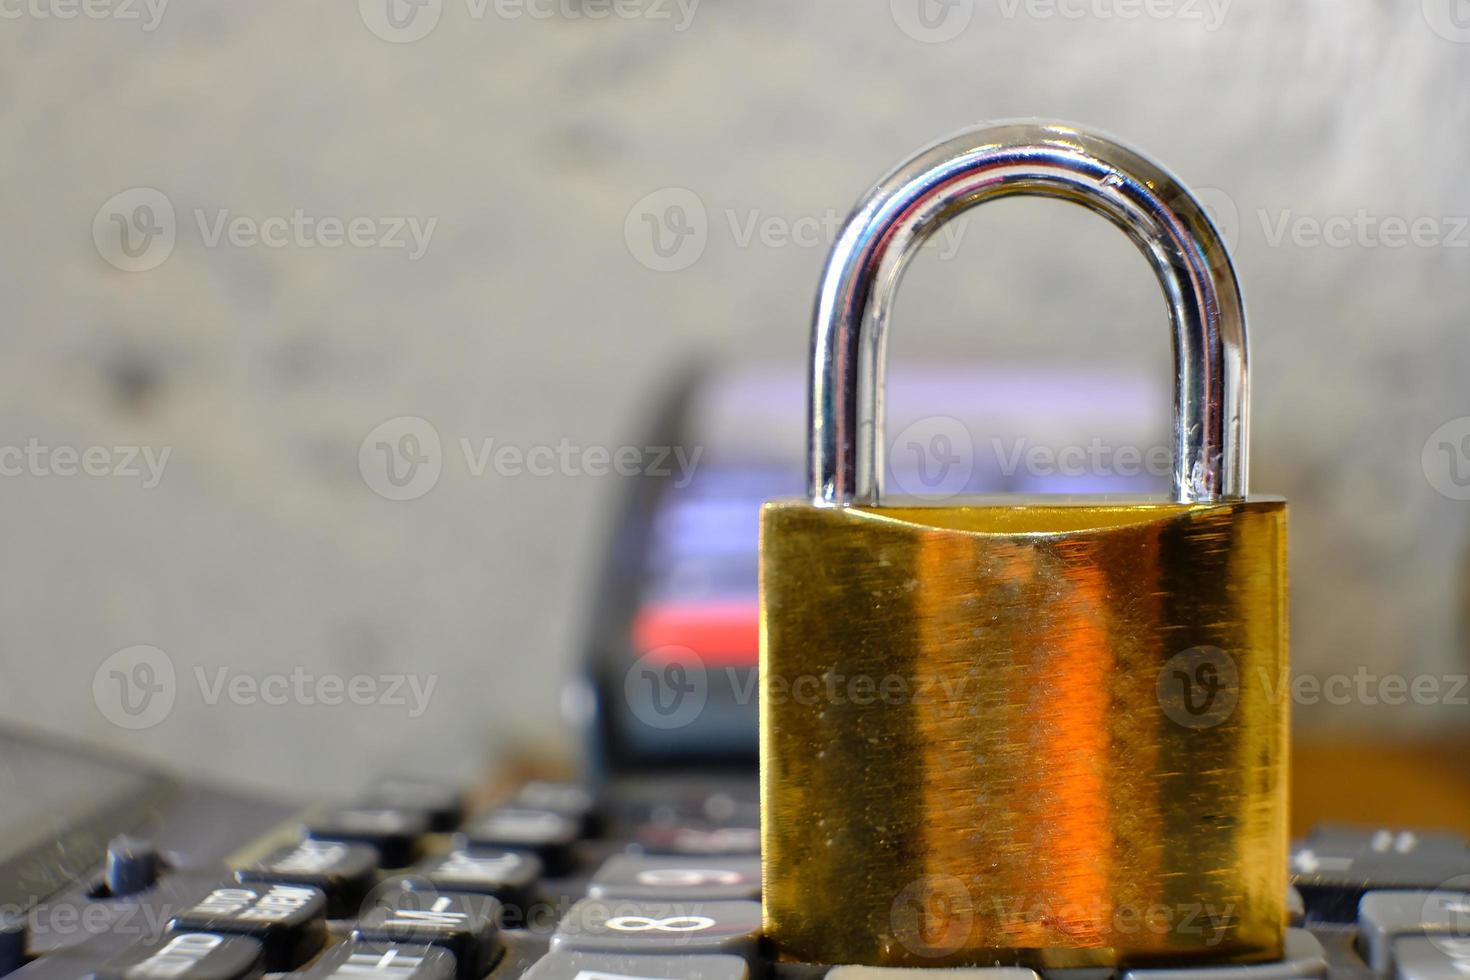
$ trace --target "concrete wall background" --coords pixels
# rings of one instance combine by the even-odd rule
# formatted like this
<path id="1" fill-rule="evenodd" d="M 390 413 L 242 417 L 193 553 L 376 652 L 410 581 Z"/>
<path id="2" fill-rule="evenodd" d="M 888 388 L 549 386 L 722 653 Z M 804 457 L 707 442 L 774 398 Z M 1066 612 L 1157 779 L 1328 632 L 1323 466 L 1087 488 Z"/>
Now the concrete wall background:
<path id="1" fill-rule="evenodd" d="M 809 305 L 826 245 L 741 243 L 745 221 L 840 215 L 880 173 L 918 146 L 980 119 L 1037 115 L 1088 122 L 1144 148 L 1202 192 L 1232 236 L 1255 330 L 1255 487 L 1292 498 L 1295 654 L 1300 671 L 1448 676 L 1468 670 L 1463 586 L 1470 510 L 1429 439 L 1470 435 L 1470 231 L 1470 44 L 1455 2 L 1159 3 L 1129 19 L 1130 0 L 953 0 L 918 21 L 912 2 L 712 0 L 596 20 L 592 1 L 508 3 L 432 0 L 400 31 L 383 19 L 385 0 L 291 5 L 172 0 L 150 31 L 148 7 L 93 6 L 107 17 L 63 19 L 68 0 L 7 0 L 0 26 L 0 285 L 6 304 L 0 373 L 0 444 L 172 448 L 163 480 L 23 474 L 0 480 L 0 716 L 252 785 L 315 792 L 346 790 L 374 770 L 415 762 L 457 774 L 512 741 L 557 753 L 568 745 L 551 717 L 577 642 L 615 478 L 473 478 L 449 459 L 433 492 L 399 503 L 370 492 L 357 463 L 364 437 L 387 418 L 422 416 L 441 436 L 530 445 L 627 443 L 652 392 L 692 353 L 794 364 L 805 356 Z M 1007 201 L 974 214 L 955 257 L 919 259 L 898 304 L 893 357 L 1168 372 L 1165 316 L 1148 270 L 1120 235 L 1079 210 Z M 415 672 L 439 678 L 428 708 L 210 703 L 195 674 L 364 673 L 398 669 L 407 655 Z M 208 244 L 220 208 L 255 221 L 300 209 L 313 216 L 438 219 L 426 250 Z M 639 211 L 680 200 L 668 188 L 690 191 L 706 211 L 705 249 L 687 269 L 660 273 L 639 262 Z M 143 684 L 152 654 L 112 655 L 142 644 L 164 650 L 177 676 L 173 706 L 150 727 L 120 728 L 105 702 L 113 668 Z M 1297 709 L 1304 727 L 1402 730 L 1463 720 L 1465 707 L 1393 708 L 1358 702 Z M 173 251 L 147 272 L 158 251 L 124 257 L 111 215 L 148 224 L 137 187 L 161 191 L 176 215 Z M 1419 245 L 1376 241 L 1389 219 L 1431 218 Z M 1312 244 L 1310 231 L 1333 218 L 1358 221 L 1347 245 Z"/>

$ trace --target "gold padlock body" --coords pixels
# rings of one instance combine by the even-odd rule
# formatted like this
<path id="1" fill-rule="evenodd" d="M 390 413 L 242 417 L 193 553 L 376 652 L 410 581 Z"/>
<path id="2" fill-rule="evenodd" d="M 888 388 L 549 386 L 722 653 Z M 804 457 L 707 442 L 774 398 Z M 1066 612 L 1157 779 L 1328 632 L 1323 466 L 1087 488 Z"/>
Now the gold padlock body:
<path id="1" fill-rule="evenodd" d="M 783 958 L 800 962 L 889 966 L 1019 965 L 1050 967 L 1254 961 L 1281 957 L 1286 924 L 1288 760 L 1286 506 L 1278 497 L 1206 504 L 1021 502 L 1009 497 L 1002 506 L 819 508 L 802 501 L 766 504 L 761 523 L 761 749 L 763 896 L 766 935 Z"/>

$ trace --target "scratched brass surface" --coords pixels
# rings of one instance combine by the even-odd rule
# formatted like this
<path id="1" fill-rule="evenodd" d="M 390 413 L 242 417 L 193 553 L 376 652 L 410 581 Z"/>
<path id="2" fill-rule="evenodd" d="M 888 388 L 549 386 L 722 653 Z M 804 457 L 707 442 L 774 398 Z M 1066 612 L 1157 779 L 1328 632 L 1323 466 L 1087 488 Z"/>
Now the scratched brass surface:
<path id="1" fill-rule="evenodd" d="M 766 504 L 761 527 L 761 744 L 764 899 L 767 934 L 784 958 L 807 962 L 882 965 L 1113 965 L 1208 959 L 1243 961 L 1279 957 L 1286 920 L 1288 754 L 1286 505 L 1275 497 L 1214 504 L 1016 503 L 999 506 L 817 509 L 802 501 Z"/>

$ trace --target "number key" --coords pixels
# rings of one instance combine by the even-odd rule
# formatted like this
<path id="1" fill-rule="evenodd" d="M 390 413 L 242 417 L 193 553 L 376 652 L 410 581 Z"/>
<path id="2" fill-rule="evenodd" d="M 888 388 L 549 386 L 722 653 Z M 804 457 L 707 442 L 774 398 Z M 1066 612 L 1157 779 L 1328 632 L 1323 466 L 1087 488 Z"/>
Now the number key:
<path id="1" fill-rule="evenodd" d="M 591 881 L 588 894 L 593 899 L 753 900 L 760 898 L 761 874 L 759 857 L 712 859 L 626 855 L 615 855 L 602 865 Z"/>
<path id="2" fill-rule="evenodd" d="M 675 855 L 732 856 L 756 855 L 760 853 L 760 829 L 753 827 L 708 827 L 692 825 L 666 825 L 648 824 L 637 833 L 637 842 L 650 854 Z"/>
<path id="3" fill-rule="evenodd" d="M 378 849 L 384 867 L 401 867 L 411 862 L 417 848 L 419 838 L 429 831 L 429 818 L 423 811 L 349 806 L 328 810 L 305 825 L 306 835 L 313 839 L 366 843 Z"/>
<path id="4" fill-rule="evenodd" d="M 408 776 L 381 778 L 369 788 L 363 800 L 365 806 L 424 812 L 428 819 L 428 829 L 432 831 L 449 831 L 457 826 L 463 814 L 463 797 L 457 787 L 437 781 Z"/>
<path id="5" fill-rule="evenodd" d="M 541 875 L 542 867 L 540 860 L 532 853 L 499 849 L 493 850 L 458 848 L 447 854 L 427 859 L 416 865 L 408 882 L 409 887 L 419 887 L 421 882 L 436 890 L 464 891 L 493 896 L 504 903 L 520 906 L 529 901 L 534 884 Z"/>
<path id="6" fill-rule="evenodd" d="M 533 851 L 541 860 L 549 874 L 561 874 L 569 871 L 574 862 L 574 847 L 581 831 L 578 821 L 549 810 L 508 807 L 493 811 L 473 822 L 464 832 L 464 838 L 474 847 L 521 849 Z"/>
<path id="7" fill-rule="evenodd" d="M 258 863 L 236 870 L 236 878 L 242 882 L 284 883 L 313 886 L 322 890 L 327 898 L 327 916 L 335 918 L 353 917 L 358 913 L 361 903 L 373 886 L 379 855 L 370 845 L 308 839 L 277 850 Z"/>
<path id="8" fill-rule="evenodd" d="M 539 781 L 530 781 L 522 786 L 512 802 L 512 806 L 553 811 L 576 821 L 583 835 L 590 835 L 597 827 L 596 799 L 588 789 L 575 783 Z"/>
<path id="9" fill-rule="evenodd" d="M 682 902 L 584 899 L 572 906 L 552 937 L 551 949 L 556 952 L 584 952 L 646 954 L 674 953 L 691 955 L 730 954 L 752 962 L 756 954 L 761 927 L 761 906 L 757 902 L 741 901 Z"/>

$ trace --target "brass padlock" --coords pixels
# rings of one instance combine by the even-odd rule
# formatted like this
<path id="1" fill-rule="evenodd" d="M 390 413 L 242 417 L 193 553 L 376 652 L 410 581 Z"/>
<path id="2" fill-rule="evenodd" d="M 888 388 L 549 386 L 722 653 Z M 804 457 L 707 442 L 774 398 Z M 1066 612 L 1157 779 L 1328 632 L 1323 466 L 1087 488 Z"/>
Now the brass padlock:
<path id="1" fill-rule="evenodd" d="M 878 185 L 851 215 L 827 263 L 814 317 L 808 500 L 767 503 L 761 521 L 761 760 L 764 929 L 783 959 L 824 964 L 1102 966 L 1279 959 L 1287 923 L 1287 625 L 1286 502 L 1247 495 L 1247 342 L 1240 291 L 1225 247 L 1197 201 L 1166 171 L 1113 141 L 1059 124 L 1015 123 L 971 131 L 919 154 Z M 1176 370 L 1173 499 L 1017 498 L 928 507 L 880 501 L 883 362 L 887 312 L 905 264 L 944 221 L 981 202 L 1020 193 L 1072 200 L 1104 215 L 1128 233 L 1158 273 L 1172 321 Z"/>

